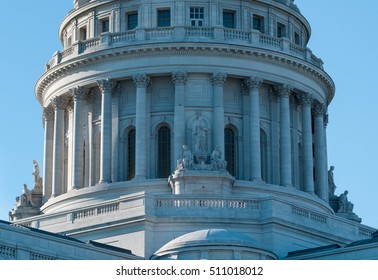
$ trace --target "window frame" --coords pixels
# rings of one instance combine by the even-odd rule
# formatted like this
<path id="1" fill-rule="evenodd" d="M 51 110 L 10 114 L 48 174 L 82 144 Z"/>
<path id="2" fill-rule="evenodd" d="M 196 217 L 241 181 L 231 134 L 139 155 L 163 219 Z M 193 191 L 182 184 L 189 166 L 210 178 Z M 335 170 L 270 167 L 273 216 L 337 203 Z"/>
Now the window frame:
<path id="1" fill-rule="evenodd" d="M 200 27 L 204 26 L 205 18 L 205 7 L 201 6 L 190 6 L 189 9 L 189 22 L 190 26 L 195 27 Z M 203 10 L 201 11 L 196 11 L 194 10 L 192 13 L 192 9 L 196 9 Z M 191 16 L 194 15 L 199 15 L 198 19 L 194 16 L 194 18 Z"/>
<path id="2" fill-rule="evenodd" d="M 162 123 L 157 129 L 156 134 L 157 143 L 156 141 L 157 148 L 156 149 L 157 153 L 156 162 L 156 172 L 157 170 L 156 177 L 159 178 L 167 178 L 171 173 L 171 157 L 172 151 L 171 146 L 172 142 L 171 137 L 172 135 L 170 126 L 166 123 Z"/>
<path id="3" fill-rule="evenodd" d="M 255 31 L 259 31 L 259 32 L 264 34 L 265 32 L 265 17 L 257 14 L 254 14 L 252 18 L 252 29 Z M 259 20 L 260 24 L 260 28 L 255 28 L 255 20 Z"/>
<path id="4" fill-rule="evenodd" d="M 156 26 L 159 27 L 170 27 L 172 25 L 171 8 L 169 7 L 165 8 L 158 8 L 156 11 Z M 159 14 L 164 12 L 169 12 L 169 22 L 167 23 L 168 20 L 164 18 L 161 19 L 161 14 Z"/>
<path id="5" fill-rule="evenodd" d="M 223 21 L 223 27 L 225 28 L 232 29 L 236 29 L 236 11 L 234 10 L 227 9 L 223 9 L 222 17 Z M 226 25 L 228 21 L 225 21 L 225 15 L 228 15 L 226 14 L 231 15 L 232 15 L 232 25 L 228 26 L 226 26 Z"/>
<path id="6" fill-rule="evenodd" d="M 132 11 L 126 12 L 126 30 L 133 30 L 139 26 L 139 15 L 138 10 L 134 10 Z M 136 22 L 135 26 L 131 28 L 130 25 L 130 16 L 135 16 L 136 14 Z"/>

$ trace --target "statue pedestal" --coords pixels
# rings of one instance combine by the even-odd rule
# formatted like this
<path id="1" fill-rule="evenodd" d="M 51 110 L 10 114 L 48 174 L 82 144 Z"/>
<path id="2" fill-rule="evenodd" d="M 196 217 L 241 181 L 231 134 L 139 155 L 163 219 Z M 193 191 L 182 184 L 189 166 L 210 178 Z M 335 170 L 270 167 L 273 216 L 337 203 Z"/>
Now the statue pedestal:
<path id="1" fill-rule="evenodd" d="M 16 207 L 10 212 L 9 213 L 9 217 L 10 221 L 16 221 L 22 219 L 27 218 L 38 215 L 40 212 L 40 211 L 39 207 L 20 206 L 17 207 Z"/>
<path id="2" fill-rule="evenodd" d="M 337 216 L 342 217 L 346 219 L 351 220 L 355 222 L 361 223 L 362 221 L 362 219 L 356 215 L 356 214 L 352 212 L 353 213 L 336 213 Z"/>
<path id="3" fill-rule="evenodd" d="M 231 189 L 236 179 L 230 175 L 227 171 L 213 171 L 191 170 L 176 170 L 169 178 L 169 183 L 172 189 L 172 194 L 224 194 L 226 195 L 231 193 Z"/>

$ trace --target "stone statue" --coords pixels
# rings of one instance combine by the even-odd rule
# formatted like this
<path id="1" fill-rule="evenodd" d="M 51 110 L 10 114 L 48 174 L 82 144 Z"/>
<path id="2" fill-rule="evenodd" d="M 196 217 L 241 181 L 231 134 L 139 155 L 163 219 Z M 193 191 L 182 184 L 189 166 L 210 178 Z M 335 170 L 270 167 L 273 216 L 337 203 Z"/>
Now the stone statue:
<path id="1" fill-rule="evenodd" d="M 34 207 L 34 203 L 32 201 L 31 196 L 31 192 L 28 188 L 26 184 L 23 184 L 23 192 L 20 196 L 16 197 L 16 206 L 18 207 L 22 206 L 23 207 Z"/>
<path id="2" fill-rule="evenodd" d="M 334 166 L 331 166 L 328 172 L 328 182 L 329 194 L 333 196 L 334 195 L 335 195 L 336 186 L 334 180 L 334 176 L 333 169 L 334 171 Z"/>
<path id="3" fill-rule="evenodd" d="M 347 189 L 346 191 L 345 189 L 344 193 L 341 194 L 338 199 L 338 213 L 353 213 L 353 211 L 354 205 L 350 202 L 349 202 L 347 197 L 348 193 Z"/>
<path id="4" fill-rule="evenodd" d="M 207 124 L 203 116 L 202 116 L 197 111 L 197 117 L 193 124 L 193 127 L 192 134 L 194 137 L 194 142 L 195 150 L 201 152 L 206 152 L 207 150 L 207 135 L 208 131 Z"/>
<path id="5" fill-rule="evenodd" d="M 181 152 L 181 157 L 177 162 L 177 169 L 180 170 L 188 170 L 193 169 L 193 156 L 191 152 L 187 147 L 187 145 L 183 145 L 182 154 Z"/>
<path id="6" fill-rule="evenodd" d="M 220 146 L 217 146 L 213 152 L 212 151 L 211 158 L 212 166 L 213 170 L 225 170 L 226 168 L 226 163 L 222 158 L 222 156 Z"/>
<path id="7" fill-rule="evenodd" d="M 38 162 L 35 160 L 33 160 L 34 170 L 32 174 L 34 177 L 34 189 L 42 189 L 42 178 L 40 176 L 40 170 Z"/>

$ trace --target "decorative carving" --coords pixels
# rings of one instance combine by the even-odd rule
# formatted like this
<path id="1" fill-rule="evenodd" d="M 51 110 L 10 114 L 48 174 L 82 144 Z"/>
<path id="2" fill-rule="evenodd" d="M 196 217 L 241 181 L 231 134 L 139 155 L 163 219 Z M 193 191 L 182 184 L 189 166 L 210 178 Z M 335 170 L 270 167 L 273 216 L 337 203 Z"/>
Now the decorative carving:
<path id="1" fill-rule="evenodd" d="M 226 169 L 227 162 L 226 161 L 222 159 L 222 156 L 220 146 L 217 146 L 211 155 L 211 159 L 212 169 L 214 170 L 225 171 Z"/>
<path id="2" fill-rule="evenodd" d="M 78 86 L 78 87 L 70 89 L 70 92 L 72 97 L 75 102 L 85 100 L 86 96 L 85 94 L 90 90 Z"/>
<path id="3" fill-rule="evenodd" d="M 336 186 L 334 180 L 334 166 L 333 167 L 332 165 L 328 171 L 328 182 L 329 194 L 330 196 L 334 196 L 335 194 Z"/>
<path id="4" fill-rule="evenodd" d="M 40 178 L 40 170 L 38 162 L 35 160 L 33 160 L 33 164 L 34 168 L 32 175 L 34 176 L 34 189 L 39 190 L 41 190 L 43 185 L 43 181 L 41 176 Z"/>
<path id="5" fill-rule="evenodd" d="M 66 108 L 69 102 L 69 98 L 68 100 L 67 96 L 56 96 L 51 99 L 51 102 L 55 110 L 62 110 Z"/>
<path id="6" fill-rule="evenodd" d="M 310 94 L 311 93 L 303 93 L 301 96 L 301 104 L 304 106 L 311 106 L 312 104 L 312 98 Z"/>
<path id="7" fill-rule="evenodd" d="M 172 73 L 172 80 L 175 85 L 175 86 L 184 85 L 186 84 L 187 80 L 187 73 L 185 72 L 176 72 Z"/>
<path id="8" fill-rule="evenodd" d="M 54 108 L 52 106 L 48 106 L 48 107 L 43 108 L 43 115 L 44 121 L 49 121 L 53 120 L 54 116 Z"/>
<path id="9" fill-rule="evenodd" d="M 134 82 L 137 88 L 146 88 L 150 82 L 150 77 L 145 73 L 138 73 L 139 74 L 135 74 L 133 77 Z"/>
<path id="10" fill-rule="evenodd" d="M 178 160 L 177 161 L 177 165 L 176 169 L 179 170 L 189 170 L 193 169 L 193 156 L 191 152 L 187 147 L 187 145 L 183 145 L 181 154 L 181 158 Z"/>
<path id="11" fill-rule="evenodd" d="M 244 80 L 244 84 L 251 90 L 258 90 L 263 82 L 263 79 L 256 76 L 252 76 Z"/>
<path id="12" fill-rule="evenodd" d="M 196 113 L 197 117 L 193 123 L 192 130 L 193 140 L 196 153 L 197 152 L 206 152 L 208 149 L 207 140 L 208 128 L 207 123 L 204 117 L 198 112 Z"/>
<path id="13" fill-rule="evenodd" d="M 293 90 L 293 87 L 290 85 L 286 84 L 283 84 L 278 88 L 278 92 L 277 93 L 279 97 L 290 97 L 291 94 Z"/>
<path id="14" fill-rule="evenodd" d="M 313 107 L 312 110 L 315 117 L 323 117 L 324 119 L 325 110 L 325 106 L 323 104 L 316 102 Z"/>
<path id="15" fill-rule="evenodd" d="M 100 89 L 101 93 L 103 94 L 111 92 L 111 91 L 115 86 L 116 88 L 117 82 L 113 81 L 115 80 L 108 79 L 97 80 L 97 84 Z"/>
<path id="16" fill-rule="evenodd" d="M 338 199 L 338 213 L 353 213 L 353 209 L 354 207 L 353 203 L 349 202 L 347 197 L 348 193 L 347 189 L 346 191 L 345 189 L 344 193 L 341 194 Z"/>
<path id="17" fill-rule="evenodd" d="M 16 201 L 15 208 L 22 207 L 34 207 L 34 204 L 31 197 L 31 192 L 28 188 L 26 184 L 23 184 L 23 192 L 20 196 L 16 197 Z"/>
<path id="18" fill-rule="evenodd" d="M 225 82 L 226 82 L 227 76 L 227 74 L 225 73 L 213 73 L 212 77 L 211 78 L 212 82 L 214 86 L 218 86 L 223 87 Z"/>

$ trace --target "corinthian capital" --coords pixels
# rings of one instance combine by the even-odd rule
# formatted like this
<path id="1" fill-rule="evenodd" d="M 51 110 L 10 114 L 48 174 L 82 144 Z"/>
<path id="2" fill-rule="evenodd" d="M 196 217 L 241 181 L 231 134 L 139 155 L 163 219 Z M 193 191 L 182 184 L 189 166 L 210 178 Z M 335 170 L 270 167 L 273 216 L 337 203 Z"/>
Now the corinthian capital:
<path id="1" fill-rule="evenodd" d="M 146 88 L 150 82 L 150 78 L 147 74 L 143 73 L 137 73 L 139 74 L 135 74 L 133 77 L 134 82 L 137 88 Z"/>
<path id="2" fill-rule="evenodd" d="M 70 92 L 72 97 L 74 101 L 78 101 L 85 100 L 86 94 L 89 90 L 79 86 L 71 89 L 70 88 Z"/>
<path id="3" fill-rule="evenodd" d="M 301 94 L 300 100 L 303 107 L 304 106 L 311 106 L 313 101 L 311 96 L 310 93 L 306 92 L 306 93 Z"/>
<path id="4" fill-rule="evenodd" d="M 117 84 L 118 83 L 113 80 L 109 79 L 101 79 L 103 80 L 98 80 L 97 83 L 98 87 L 99 87 L 102 94 L 106 93 L 110 93 L 111 91 Z"/>
<path id="5" fill-rule="evenodd" d="M 251 76 L 253 77 L 246 78 L 244 81 L 245 86 L 246 86 L 251 90 L 258 90 L 263 82 L 263 79 L 259 77 L 255 76 Z"/>
<path id="6" fill-rule="evenodd" d="M 52 106 L 48 106 L 48 107 L 43 108 L 43 117 L 44 121 L 48 121 L 53 120 L 54 116 L 54 108 Z"/>
<path id="7" fill-rule="evenodd" d="M 314 105 L 312 110 L 315 117 L 321 117 L 325 118 L 324 117 L 326 110 L 325 106 L 323 104 L 316 102 Z"/>
<path id="8" fill-rule="evenodd" d="M 172 80 L 175 85 L 176 86 L 181 85 L 185 85 L 187 81 L 187 73 L 185 72 L 176 72 L 172 73 Z"/>
<path id="9" fill-rule="evenodd" d="M 282 84 L 278 89 L 278 93 L 277 91 L 278 96 L 283 97 L 290 97 L 291 94 L 293 90 L 293 87 L 290 85 L 286 84 Z"/>
<path id="10" fill-rule="evenodd" d="M 51 99 L 51 102 L 55 110 L 59 110 L 66 109 L 67 106 L 69 102 L 69 98 L 66 96 L 56 96 Z"/>
<path id="11" fill-rule="evenodd" d="M 219 86 L 223 87 L 225 82 L 226 82 L 227 76 L 227 74 L 225 73 L 213 73 L 212 77 L 211 77 L 213 85 L 215 86 Z"/>

